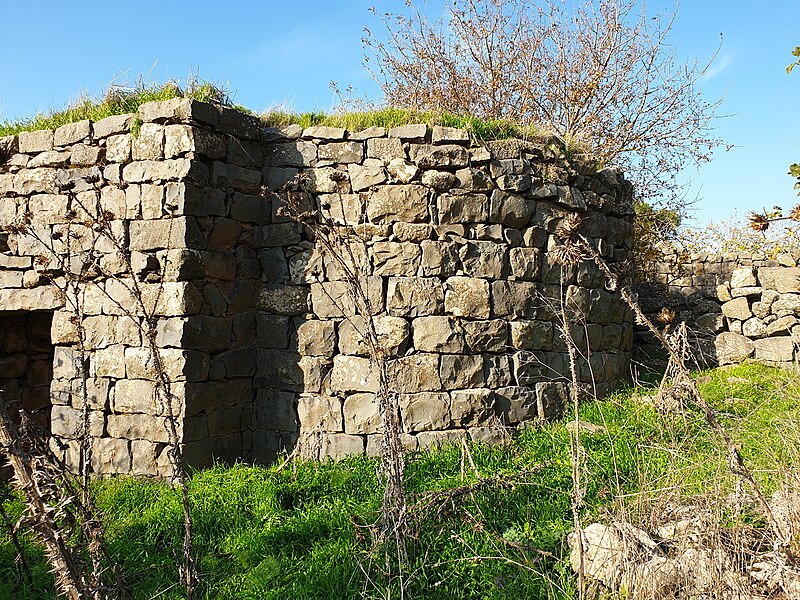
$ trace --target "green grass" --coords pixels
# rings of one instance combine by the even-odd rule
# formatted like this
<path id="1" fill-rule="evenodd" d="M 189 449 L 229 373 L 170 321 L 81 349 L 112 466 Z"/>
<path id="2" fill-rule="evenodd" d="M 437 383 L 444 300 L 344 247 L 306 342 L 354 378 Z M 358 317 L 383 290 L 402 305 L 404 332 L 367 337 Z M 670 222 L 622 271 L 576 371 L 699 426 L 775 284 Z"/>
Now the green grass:
<path id="1" fill-rule="evenodd" d="M 0 137 L 17 134 L 22 131 L 32 131 L 46 129 L 55 129 L 63 125 L 87 119 L 97 121 L 110 116 L 136 112 L 141 104 L 152 101 L 161 101 L 179 97 L 188 97 L 199 101 L 229 104 L 230 100 L 226 92 L 210 82 L 191 82 L 184 90 L 174 82 L 161 83 L 140 83 L 131 89 L 112 87 L 102 98 L 96 99 L 84 95 L 77 101 L 72 103 L 64 109 L 35 115 L 33 117 L 0 123 Z"/>
<path id="2" fill-rule="evenodd" d="M 209 82 L 190 82 L 184 90 L 172 81 L 165 83 L 140 83 L 131 89 L 113 87 L 101 98 L 93 98 L 85 95 L 62 110 L 57 110 L 22 119 L 0 123 L 0 137 L 27 131 L 56 128 L 65 124 L 87 119 L 97 121 L 109 116 L 136 112 L 139 106 L 145 102 L 166 100 L 177 97 L 189 97 L 200 101 L 222 103 L 247 114 L 256 115 L 250 108 L 234 104 L 226 91 Z M 469 116 L 463 116 L 440 112 L 418 111 L 389 107 L 370 111 L 326 114 L 322 112 L 297 113 L 281 110 L 268 110 L 260 117 L 266 126 L 298 124 L 304 128 L 317 125 L 345 128 L 350 131 L 359 131 L 375 126 L 390 128 L 401 125 L 423 123 L 430 126 L 437 125 L 466 129 L 478 140 L 492 140 L 514 138 L 534 138 L 549 137 L 548 133 L 536 127 L 518 124 L 503 120 L 484 120 Z"/>
<path id="3" fill-rule="evenodd" d="M 409 124 L 426 124 L 430 126 L 438 125 L 468 130 L 478 140 L 492 140 L 514 138 L 536 138 L 546 136 L 546 132 L 539 128 L 519 124 L 504 120 L 490 119 L 486 120 L 471 116 L 464 116 L 443 112 L 421 111 L 400 108 L 388 107 L 369 111 L 327 114 L 319 112 L 295 113 L 277 110 L 267 111 L 262 118 L 267 125 L 274 126 L 297 124 L 304 128 L 319 125 L 342 128 L 356 132 L 375 126 L 389 128 Z"/>
<path id="4" fill-rule="evenodd" d="M 387 582 L 380 576 L 380 560 L 370 554 L 370 545 L 358 535 L 354 523 L 372 522 L 382 497 L 374 460 L 362 457 L 331 464 L 293 463 L 284 468 L 218 467 L 193 474 L 190 484 L 198 562 L 202 577 L 202 597 L 229 599 L 309 599 L 385 597 Z M 482 477 L 496 477 L 508 483 L 465 495 L 422 518 L 409 543 L 408 598 L 574 598 L 574 585 L 565 557 L 565 536 L 572 528 L 569 434 L 563 421 L 522 432 L 507 447 L 470 446 L 476 466 Z M 726 494 L 736 484 L 725 468 L 725 452 L 700 415 L 690 410 L 683 416 L 661 415 L 630 389 L 582 407 L 581 419 L 604 426 L 603 433 L 583 435 L 588 470 L 584 523 L 620 509 L 644 516 L 648 507 L 667 495 L 689 498 L 697 494 Z M 702 378 L 702 392 L 723 414 L 724 421 L 768 492 L 780 485 L 783 470 L 797 467 L 798 393 L 789 374 L 765 367 L 747 365 L 711 371 Z M 182 598 L 175 569 L 174 549 L 180 548 L 182 519 L 178 494 L 159 482 L 120 478 L 95 484 L 95 498 L 104 513 L 108 541 L 139 598 Z M 470 466 L 461 477 L 462 450 L 457 446 L 410 456 L 406 483 L 412 501 L 422 502 L 426 493 L 476 481 Z M 53 598 L 52 583 L 38 546 L 26 537 L 26 554 L 34 566 L 35 589 L 15 589 L 14 551 L 7 539 L 0 537 L 0 597 Z M 6 501 L 6 509 L 15 517 L 22 513 L 19 501 Z"/>

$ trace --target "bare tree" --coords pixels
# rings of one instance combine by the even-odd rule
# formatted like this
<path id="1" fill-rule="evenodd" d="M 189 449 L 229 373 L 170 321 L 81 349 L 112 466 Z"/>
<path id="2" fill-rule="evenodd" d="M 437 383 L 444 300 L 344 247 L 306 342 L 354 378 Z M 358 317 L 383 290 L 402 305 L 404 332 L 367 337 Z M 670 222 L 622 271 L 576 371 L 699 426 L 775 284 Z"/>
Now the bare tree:
<path id="1" fill-rule="evenodd" d="M 562 0 L 450 0 L 448 21 L 432 22 L 409 0 L 407 13 L 382 15 L 387 34 L 385 39 L 366 29 L 367 66 L 381 87 L 388 105 L 472 115 L 485 119 L 503 119 L 550 130 L 569 143 L 576 142 L 601 166 L 616 164 L 627 170 L 641 197 L 651 202 L 658 198 L 679 211 L 687 205 L 676 176 L 687 164 L 705 162 L 721 141 L 713 133 L 711 125 L 719 102 L 706 102 L 699 84 L 708 64 L 679 61 L 669 39 L 676 14 L 649 16 L 640 0 L 602 0 L 567 3 Z"/>

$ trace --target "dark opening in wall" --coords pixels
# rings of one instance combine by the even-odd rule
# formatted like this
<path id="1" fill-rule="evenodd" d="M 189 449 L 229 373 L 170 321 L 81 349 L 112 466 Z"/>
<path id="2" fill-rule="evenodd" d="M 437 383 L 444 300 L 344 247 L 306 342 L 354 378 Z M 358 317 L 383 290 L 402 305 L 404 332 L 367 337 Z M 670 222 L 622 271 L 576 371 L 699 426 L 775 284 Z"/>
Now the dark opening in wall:
<path id="1" fill-rule="evenodd" d="M 51 341 L 52 312 L 16 312 L 0 311 L 0 396 L 12 421 L 17 422 L 19 418 L 19 411 L 23 409 L 48 436 L 50 432 L 50 420 L 52 403 L 50 389 L 53 376 L 54 348 Z"/>

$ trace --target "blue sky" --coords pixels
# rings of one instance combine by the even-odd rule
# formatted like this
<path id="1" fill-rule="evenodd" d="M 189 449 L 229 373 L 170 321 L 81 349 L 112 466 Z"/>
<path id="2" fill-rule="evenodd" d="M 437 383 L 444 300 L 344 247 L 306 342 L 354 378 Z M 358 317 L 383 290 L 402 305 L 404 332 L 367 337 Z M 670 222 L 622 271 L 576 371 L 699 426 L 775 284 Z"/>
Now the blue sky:
<path id="1" fill-rule="evenodd" d="M 220 3 L 201 0 L 182 2 L 144 0 L 103 2 L 78 0 L 65 9 L 63 2 L 0 0 L 0 22 L 3 32 L 4 59 L 0 62 L 0 119 L 12 119 L 63 106 L 84 91 L 98 95 L 111 81 L 130 82 L 142 74 L 151 79 L 185 78 L 190 72 L 229 85 L 237 102 L 257 111 L 283 103 L 298 111 L 332 108 L 331 81 L 353 86 L 361 93 L 376 99 L 379 93 L 362 68 L 361 38 L 366 25 L 380 32 L 380 21 L 367 10 L 373 5 L 380 12 L 402 9 L 403 0 L 299 0 L 293 3 L 270 0 Z M 720 149 L 711 163 L 686 170 L 685 177 L 691 179 L 690 197 L 700 196 L 694 212 L 699 223 L 778 204 L 789 208 L 797 199 L 787 172 L 789 163 L 800 162 L 800 72 L 785 75 L 791 49 L 800 44 L 800 1 L 684 0 L 679 9 L 671 40 L 681 57 L 703 59 L 713 54 L 723 33 L 723 43 L 716 61 L 704 84 L 708 100 L 724 97 L 716 132 L 734 147 L 729 151 Z M 675 4 L 667 0 L 650 0 L 648 10 L 671 10 Z M 429 0 L 429 13 L 441 11 L 442 0 Z"/>

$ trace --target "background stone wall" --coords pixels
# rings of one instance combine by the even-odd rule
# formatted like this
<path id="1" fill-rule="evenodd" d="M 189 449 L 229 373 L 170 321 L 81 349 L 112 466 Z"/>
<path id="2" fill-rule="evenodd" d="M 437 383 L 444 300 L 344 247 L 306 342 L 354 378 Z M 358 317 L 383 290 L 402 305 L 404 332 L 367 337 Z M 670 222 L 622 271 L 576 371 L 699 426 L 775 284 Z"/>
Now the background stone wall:
<path id="1" fill-rule="evenodd" d="M 762 362 L 788 365 L 793 363 L 800 332 L 796 327 L 800 320 L 798 297 L 800 282 L 797 278 L 800 256 L 784 254 L 775 259 L 743 253 L 714 255 L 702 254 L 681 255 L 673 253 L 667 255 L 653 267 L 647 277 L 649 281 L 640 282 L 637 287 L 640 302 L 646 314 L 657 321 L 659 312 L 665 307 L 676 313 L 676 322 L 685 321 L 694 338 L 697 359 L 701 366 L 739 362 L 749 357 Z M 660 351 L 644 328 L 636 327 L 636 351 L 645 362 Z"/>
<path id="2" fill-rule="evenodd" d="M 268 461 L 302 441 L 318 457 L 376 450 L 378 417 L 368 358 L 341 272 L 305 230 L 282 214 L 280 194 L 272 193 L 291 180 L 298 184 L 332 221 L 356 226 L 352 253 L 364 272 L 387 349 L 394 357 L 406 445 L 412 449 L 464 435 L 490 440 L 500 435 L 499 427 L 557 415 L 565 400 L 568 366 L 552 309 L 561 292 L 560 269 L 553 260 L 555 228 L 565 215 L 576 210 L 584 216 L 583 231 L 611 263 L 628 260 L 632 234 L 631 187 L 617 171 L 581 172 L 564 162 L 558 143 L 507 141 L 476 145 L 465 131 L 419 125 L 354 132 L 324 127 L 264 128 L 257 118 L 223 107 L 179 99 L 143 105 L 138 113 L 1 139 L 0 179 L 0 300 L 5 311 L 53 310 L 53 436 L 74 456 L 80 415 L 76 363 L 80 358 L 71 303 L 48 282 L 64 283 L 64 270 L 51 255 L 97 265 L 83 274 L 91 280 L 81 304 L 98 472 L 166 473 L 164 410 L 152 401 L 155 376 L 132 286 L 158 317 L 157 342 L 179 399 L 180 434 L 188 462 L 202 467 L 214 458 Z M 581 380 L 600 393 L 625 376 L 633 337 L 629 313 L 616 296 L 604 290 L 602 277 L 592 263 L 567 269 L 563 293 L 582 320 L 573 333 L 583 349 Z M 93 229 L 80 204 L 100 212 L 121 248 Z M 31 231 L 53 248 L 40 248 Z"/>

